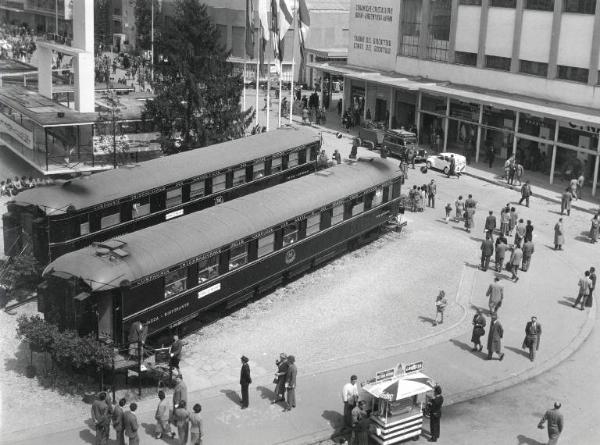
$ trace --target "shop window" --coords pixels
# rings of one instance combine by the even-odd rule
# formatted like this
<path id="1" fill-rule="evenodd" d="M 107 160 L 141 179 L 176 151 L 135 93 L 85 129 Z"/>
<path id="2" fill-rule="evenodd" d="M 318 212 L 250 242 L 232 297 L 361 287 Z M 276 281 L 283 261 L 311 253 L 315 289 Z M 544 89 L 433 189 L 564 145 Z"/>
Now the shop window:
<path id="1" fill-rule="evenodd" d="M 298 152 L 291 152 L 293 153 L 289 153 L 288 162 L 288 168 L 292 168 L 298 166 L 299 164 L 299 156 Z"/>
<path id="2" fill-rule="evenodd" d="M 318 213 L 314 215 L 313 215 L 308 218 L 307 217 L 306 235 L 307 237 L 320 231 L 321 215 L 322 214 Z"/>
<path id="3" fill-rule="evenodd" d="M 233 175 L 233 187 L 246 183 L 246 171 L 245 167 L 240 169 L 234 170 Z M 264 176 L 264 163 L 260 163 L 258 164 L 254 165 L 254 169 L 259 168 L 258 172 L 260 173 L 260 176 L 257 176 L 257 170 L 254 170 L 254 178 L 260 177 Z M 261 165 L 262 164 L 262 168 Z"/>
<path id="4" fill-rule="evenodd" d="M 463 65 L 476 66 L 477 60 L 477 54 L 475 53 L 456 51 L 455 54 L 455 63 Z"/>
<path id="5" fill-rule="evenodd" d="M 271 174 L 274 174 L 279 172 L 282 171 L 282 157 L 276 157 L 278 158 L 273 158 L 271 164 Z"/>
<path id="6" fill-rule="evenodd" d="M 511 8 L 515 8 L 516 6 L 516 0 L 491 0 L 490 2 L 490 6 L 494 7 Z"/>
<path id="7" fill-rule="evenodd" d="M 418 57 L 419 47 L 419 32 L 421 25 L 421 14 L 422 0 L 404 0 L 401 4 L 401 25 L 400 29 L 402 34 L 400 38 L 399 53 L 402 55 L 412 57 Z"/>
<path id="8" fill-rule="evenodd" d="M 483 123 L 485 126 L 508 130 L 514 131 L 514 125 L 516 116 L 514 110 L 509 110 L 496 108 L 489 106 L 483 106 Z"/>
<path id="9" fill-rule="evenodd" d="M 478 122 L 479 118 L 479 112 L 480 108 L 479 104 L 475 104 L 461 101 L 455 99 L 451 99 L 450 108 L 450 116 L 458 119 L 473 122 Z"/>
<path id="10" fill-rule="evenodd" d="M 524 9 L 534 10 L 547 11 L 554 11 L 554 0 L 525 0 Z"/>
<path id="11" fill-rule="evenodd" d="M 259 238 L 258 243 L 258 248 L 257 257 L 260 258 L 274 251 L 274 245 L 275 237 L 274 233 L 269 234 L 263 237 Z"/>
<path id="12" fill-rule="evenodd" d="M 598 135 L 597 134 L 586 131 L 586 127 L 579 126 L 572 123 L 561 123 L 558 134 L 558 142 L 561 143 L 577 147 L 590 149 L 596 151 Z"/>
<path id="13" fill-rule="evenodd" d="M 120 211 L 117 211 L 117 212 L 109 214 L 102 216 L 101 221 L 101 229 L 102 229 L 116 225 L 120 223 Z"/>
<path id="14" fill-rule="evenodd" d="M 284 247 L 294 243 L 298 240 L 298 232 L 299 226 L 296 224 L 291 224 L 283 228 L 283 245 Z"/>
<path id="15" fill-rule="evenodd" d="M 563 3 L 564 12 L 571 13 L 591 14 L 595 14 L 596 0 L 564 0 Z"/>
<path id="16" fill-rule="evenodd" d="M 459 0 L 459 5 L 470 5 L 481 6 L 481 0 Z"/>
<path id="17" fill-rule="evenodd" d="M 212 178 L 212 193 L 216 193 L 222 191 L 226 189 L 226 176 L 225 174 L 221 174 Z"/>
<path id="18" fill-rule="evenodd" d="M 536 116 L 521 112 L 519 120 L 519 133 L 541 138 L 553 141 L 555 129 L 555 120 Z"/>
<path id="19" fill-rule="evenodd" d="M 446 98 L 438 96 L 431 96 L 427 94 L 422 94 L 421 107 L 422 110 L 444 115 L 446 114 Z"/>
<path id="20" fill-rule="evenodd" d="M 252 169 L 252 173 L 253 181 L 264 177 L 265 173 L 265 162 L 258 162 L 253 165 Z M 241 170 L 236 170 L 234 173 L 234 177 L 233 181 L 235 186 L 241 184 L 245 181 L 245 170 L 243 169 Z"/>
<path id="21" fill-rule="evenodd" d="M 170 208 L 178 205 L 182 203 L 182 189 L 181 187 L 177 187 L 169 190 L 167 190 L 166 197 L 166 208 Z"/>
<path id="22" fill-rule="evenodd" d="M 522 73 L 534 75 L 543 77 L 547 77 L 548 64 L 546 63 L 536 62 L 532 61 L 520 60 L 520 72 Z"/>
<path id="23" fill-rule="evenodd" d="M 211 280 L 215 278 L 219 275 L 218 268 L 219 270 L 219 257 L 220 256 L 216 255 L 203 260 L 198 263 L 198 283 L 201 284 L 207 281 Z"/>
<path id="24" fill-rule="evenodd" d="M 236 247 L 231 247 L 230 251 L 229 270 L 233 270 L 247 264 L 248 258 L 247 246 L 245 243 Z"/>
<path id="25" fill-rule="evenodd" d="M 139 201 L 132 204 L 132 219 L 136 219 L 150 214 L 150 202 L 148 197 L 144 199 Z"/>
<path id="26" fill-rule="evenodd" d="M 205 180 L 199 180 L 201 181 L 197 181 L 190 184 L 190 200 L 191 200 L 202 197 L 205 195 Z"/>
<path id="27" fill-rule="evenodd" d="M 342 204 L 335 206 L 332 209 L 331 226 L 332 226 L 339 223 L 343 221 L 344 215 L 344 206 L 345 205 Z"/>
<path id="28" fill-rule="evenodd" d="M 172 297 L 186 290 L 187 288 L 187 268 L 183 268 L 169 273 L 165 276 L 164 295 L 164 298 L 167 299 Z"/>
<path id="29" fill-rule="evenodd" d="M 511 58 L 501 57 L 497 56 L 485 55 L 485 62 L 486 68 L 499 70 L 506 71 L 510 71 L 511 62 Z"/>
<path id="30" fill-rule="evenodd" d="M 587 83 L 588 79 L 589 70 L 584 68 L 575 67 L 558 65 L 557 78 L 567 80 L 584 83 Z"/>

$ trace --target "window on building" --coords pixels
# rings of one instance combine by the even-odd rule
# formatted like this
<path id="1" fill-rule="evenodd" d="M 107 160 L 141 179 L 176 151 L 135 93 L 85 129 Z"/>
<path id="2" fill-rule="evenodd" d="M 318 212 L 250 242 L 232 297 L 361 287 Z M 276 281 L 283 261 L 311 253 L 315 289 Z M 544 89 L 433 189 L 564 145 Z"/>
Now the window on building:
<path id="1" fill-rule="evenodd" d="M 274 243 L 275 237 L 274 232 L 270 234 L 258 239 L 258 250 L 257 257 L 260 258 L 274 251 Z"/>
<path id="2" fill-rule="evenodd" d="M 524 9 L 534 10 L 549 11 L 554 11 L 554 0 L 525 0 Z"/>
<path id="3" fill-rule="evenodd" d="M 572 13 L 591 14 L 595 14 L 596 0 L 563 0 L 563 4 L 564 12 Z"/>
<path id="4" fill-rule="evenodd" d="M 245 167 L 240 169 L 234 170 L 233 175 L 233 186 L 241 185 L 246 182 L 246 171 Z M 254 166 L 255 169 L 263 169 L 258 171 L 260 172 L 260 176 L 256 175 L 257 170 L 254 170 L 254 178 L 260 177 L 264 176 L 264 163 L 259 163 L 258 166 L 256 163 Z M 262 168 L 261 165 L 262 164 Z"/>
<path id="5" fill-rule="evenodd" d="M 485 55 L 486 68 L 487 68 L 505 71 L 510 71 L 511 62 L 511 58 L 495 56 Z"/>
<path id="6" fill-rule="evenodd" d="M 341 204 L 340 205 L 334 206 L 332 210 L 331 225 L 332 226 L 339 223 L 343 221 L 344 213 L 344 206 L 345 205 Z"/>
<path id="7" fill-rule="evenodd" d="M 548 64 L 546 63 L 536 62 L 532 61 L 520 60 L 520 72 L 522 73 L 534 75 L 543 77 L 547 77 Z"/>
<path id="8" fill-rule="evenodd" d="M 198 283 L 201 284 L 212 279 L 216 278 L 219 274 L 218 270 L 219 266 L 219 257 L 220 256 L 216 255 L 203 260 L 198 263 Z"/>
<path id="9" fill-rule="evenodd" d="M 150 214 L 150 203 L 149 198 L 145 198 L 141 200 L 132 204 L 132 219 L 136 219 Z"/>
<path id="10" fill-rule="evenodd" d="M 182 188 L 180 187 L 179 187 L 167 190 L 166 197 L 166 208 L 170 208 L 178 205 L 182 203 Z"/>
<path id="11" fill-rule="evenodd" d="M 412 57 L 418 57 L 419 41 L 419 32 L 421 24 L 421 16 L 422 0 L 403 0 L 401 6 L 401 33 L 399 49 L 399 53 L 402 55 Z"/>
<path id="12" fill-rule="evenodd" d="M 212 192 L 215 193 L 219 192 L 226 189 L 226 176 L 225 174 L 221 174 L 212 178 Z"/>
<path id="13" fill-rule="evenodd" d="M 294 153 L 289 153 L 288 162 L 288 168 L 292 168 L 297 166 L 298 164 L 299 166 L 299 159 L 298 152 L 292 152 Z"/>
<path id="14" fill-rule="evenodd" d="M 205 195 L 205 180 L 199 180 L 201 181 L 197 181 L 190 184 L 190 200 L 191 200 L 202 197 Z"/>
<path id="15" fill-rule="evenodd" d="M 557 78 L 561 79 L 584 83 L 587 83 L 588 80 L 589 70 L 584 68 L 567 66 L 558 65 Z"/>
<path id="16" fill-rule="evenodd" d="M 455 54 L 455 63 L 463 65 L 466 65 L 475 66 L 477 62 L 477 54 L 475 53 L 456 51 Z"/>
<path id="17" fill-rule="evenodd" d="M 317 212 L 317 214 L 310 216 L 307 220 L 306 232 L 306 236 L 309 236 L 320 231 L 321 214 Z"/>
<path id="18" fill-rule="evenodd" d="M 245 26 L 232 26 L 232 42 L 231 55 L 235 57 L 243 58 L 246 56 L 245 51 Z"/>
<path id="19" fill-rule="evenodd" d="M 285 227 L 284 226 L 283 235 L 283 245 L 284 247 L 288 245 L 292 244 L 298 240 L 298 231 L 299 227 L 298 224 L 291 224 Z"/>
<path id="20" fill-rule="evenodd" d="M 233 270 L 246 264 L 248 260 L 247 244 L 242 244 L 242 245 L 230 248 L 229 270 Z"/>
<path id="21" fill-rule="evenodd" d="M 451 0 L 439 0 L 431 3 L 427 40 L 427 58 L 434 60 L 444 61 L 448 61 L 448 49 L 450 32 L 451 10 Z"/>
<path id="22" fill-rule="evenodd" d="M 187 268 L 183 268 L 169 273 L 165 276 L 164 295 L 164 299 L 170 298 L 186 290 L 187 288 Z"/>
<path id="23" fill-rule="evenodd" d="M 218 44 L 224 48 L 228 50 L 231 49 L 227 46 L 227 42 L 228 26 L 226 25 L 217 24 L 216 27 L 218 34 L 217 33 L 218 39 Z"/>
<path id="24" fill-rule="evenodd" d="M 490 6 L 495 7 L 511 8 L 515 8 L 516 6 L 516 0 L 491 0 L 490 2 Z"/>
<path id="25" fill-rule="evenodd" d="M 117 212 L 112 211 L 115 213 L 106 214 L 101 217 L 101 225 L 100 223 L 101 229 L 102 229 L 113 226 L 119 224 L 121 219 L 120 216 L 120 211 L 115 211 Z"/>
<path id="26" fill-rule="evenodd" d="M 282 157 L 275 157 L 277 158 L 273 158 L 271 164 L 271 174 L 274 174 L 279 172 L 282 171 Z"/>

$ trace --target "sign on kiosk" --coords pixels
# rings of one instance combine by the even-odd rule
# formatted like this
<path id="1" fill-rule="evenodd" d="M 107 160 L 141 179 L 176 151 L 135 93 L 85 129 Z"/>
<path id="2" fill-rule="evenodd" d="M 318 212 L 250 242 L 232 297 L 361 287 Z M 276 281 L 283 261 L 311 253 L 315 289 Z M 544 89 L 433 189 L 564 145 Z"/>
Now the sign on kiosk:
<path id="1" fill-rule="evenodd" d="M 397 378 L 401 377 L 405 375 L 417 372 L 423 369 L 423 361 L 419 361 L 403 365 L 402 363 L 398 363 L 396 367 L 376 372 L 375 379 L 369 382 L 375 381 L 376 382 L 382 381 L 396 377 Z"/>

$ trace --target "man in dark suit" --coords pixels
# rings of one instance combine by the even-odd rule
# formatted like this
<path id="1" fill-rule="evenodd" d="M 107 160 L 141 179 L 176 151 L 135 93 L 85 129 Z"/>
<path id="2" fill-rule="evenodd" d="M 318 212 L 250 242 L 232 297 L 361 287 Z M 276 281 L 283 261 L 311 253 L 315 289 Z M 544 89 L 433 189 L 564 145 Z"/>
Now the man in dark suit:
<path id="1" fill-rule="evenodd" d="M 434 389 L 434 398 L 429 401 L 427 406 L 430 416 L 430 432 L 431 436 L 429 440 L 431 442 L 437 442 L 437 440 L 440 436 L 440 421 L 442 413 L 441 410 L 444 400 L 442 394 L 442 390 L 440 386 L 436 385 Z"/>
<path id="2" fill-rule="evenodd" d="M 493 211 L 489 211 L 489 214 L 485 221 L 485 230 L 490 233 L 491 233 L 492 235 L 496 228 L 497 223 L 496 218 L 493 214 Z"/>
<path id="3" fill-rule="evenodd" d="M 536 352 L 539 348 L 540 339 L 542 332 L 541 324 L 537 320 L 537 316 L 532 316 L 530 321 L 526 323 L 525 332 L 525 338 L 523 342 L 523 347 L 529 349 L 529 355 L 530 361 L 534 361 Z"/>
<path id="4" fill-rule="evenodd" d="M 241 397 L 241 409 L 248 408 L 249 404 L 249 397 L 248 390 L 249 386 L 252 382 L 250 373 L 249 360 L 246 356 L 242 356 L 241 359 L 242 365 L 240 373 Z"/>
<path id="5" fill-rule="evenodd" d="M 129 439 L 129 445 L 139 445 L 138 424 L 137 416 L 133 413 L 137 410 L 137 403 L 130 403 L 130 411 L 124 413 L 123 423 L 124 421 L 125 434 Z"/>
<path id="6" fill-rule="evenodd" d="M 548 434 L 549 440 L 548 445 L 557 445 L 559 437 L 562 432 L 564 424 L 563 415 L 558 411 L 561 407 L 561 403 L 555 401 L 554 405 L 554 409 L 548 410 L 544 415 L 538 424 L 538 428 L 543 429 L 544 427 L 544 423 L 548 420 Z"/>
<path id="7" fill-rule="evenodd" d="M 504 353 L 501 352 L 502 344 L 503 332 L 503 328 L 500 322 L 496 313 L 494 313 L 491 318 L 491 322 L 489 331 L 487 344 L 488 354 L 487 359 L 491 360 L 494 352 L 499 355 L 499 360 L 502 361 L 504 357 Z"/>
<path id="8" fill-rule="evenodd" d="M 95 445 L 105 445 L 108 443 L 110 424 L 110 408 L 106 401 L 106 392 L 101 392 L 93 403 L 91 409 L 91 416 L 95 426 L 96 432 L 96 436 Z"/>
<path id="9" fill-rule="evenodd" d="M 182 351 L 183 343 L 176 334 L 173 337 L 173 342 L 170 348 L 170 361 L 169 365 L 171 374 L 173 369 L 177 369 L 178 373 L 181 374 L 179 366 Z"/>
<path id="10" fill-rule="evenodd" d="M 125 445 L 124 432 L 124 413 L 123 408 L 126 403 L 126 398 L 119 399 L 119 404 L 115 406 L 112 413 L 112 419 L 113 427 L 116 433 L 116 439 L 117 445 Z"/>
<path id="11" fill-rule="evenodd" d="M 295 391 L 296 385 L 297 372 L 297 368 L 295 364 L 295 357 L 289 354 L 288 359 L 289 366 L 287 371 L 286 378 L 285 386 L 287 390 L 287 396 L 286 407 L 283 411 L 290 411 L 291 409 L 296 407 Z"/>
<path id="12" fill-rule="evenodd" d="M 523 252 L 522 263 L 522 269 L 525 273 L 526 272 L 530 266 L 531 258 L 534 252 L 534 245 L 532 241 L 531 240 L 527 240 L 523 245 L 522 252 Z"/>
<path id="13" fill-rule="evenodd" d="M 482 243 L 480 248 L 482 253 L 481 256 L 481 269 L 486 272 L 489 266 L 490 259 L 494 252 L 494 245 L 490 233 L 486 234 L 486 239 Z"/>

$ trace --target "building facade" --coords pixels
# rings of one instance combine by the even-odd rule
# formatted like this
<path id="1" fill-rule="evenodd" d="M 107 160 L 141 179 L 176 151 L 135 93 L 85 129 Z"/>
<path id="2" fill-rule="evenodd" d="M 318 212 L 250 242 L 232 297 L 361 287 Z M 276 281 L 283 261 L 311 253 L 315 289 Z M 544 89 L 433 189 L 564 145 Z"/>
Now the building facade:
<path id="1" fill-rule="evenodd" d="M 345 107 L 359 107 L 364 117 L 368 111 L 378 119 L 389 118 L 388 126 L 414 125 L 418 128 L 420 142 L 439 149 L 463 153 L 476 160 L 485 156 L 492 145 L 503 160 L 514 153 L 527 169 L 547 173 L 551 184 L 557 176 L 568 178 L 582 174 L 596 187 L 599 163 L 600 101 L 600 3 L 593 0 L 375 0 L 371 1 L 351 0 L 349 16 L 348 64 L 344 66 L 323 63 L 310 65 L 326 74 L 343 74 L 345 78 Z"/>

